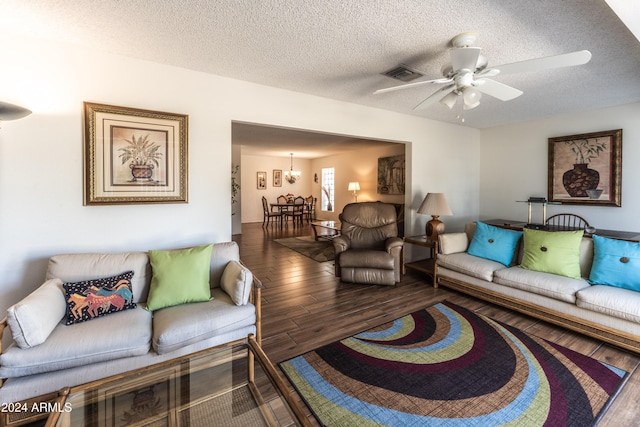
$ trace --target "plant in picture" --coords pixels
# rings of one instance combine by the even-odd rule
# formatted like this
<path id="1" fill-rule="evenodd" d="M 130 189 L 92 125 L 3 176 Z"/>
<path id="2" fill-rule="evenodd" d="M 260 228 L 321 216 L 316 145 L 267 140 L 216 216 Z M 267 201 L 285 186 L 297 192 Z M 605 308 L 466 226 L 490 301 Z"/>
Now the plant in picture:
<path id="1" fill-rule="evenodd" d="M 325 195 L 327 200 L 326 209 L 328 211 L 333 211 L 330 194 L 330 189 L 329 189 L 324 186 L 322 186 L 322 190 Z"/>
<path id="2" fill-rule="evenodd" d="M 572 197 L 588 197 L 590 191 L 596 189 L 600 180 L 600 175 L 598 171 L 594 169 L 588 168 L 588 164 L 594 159 L 600 156 L 603 151 L 607 149 L 606 142 L 598 140 L 600 138 L 565 140 L 565 145 L 569 146 L 575 157 L 573 168 L 564 172 L 562 179 L 563 185 L 567 192 Z"/>
<path id="3" fill-rule="evenodd" d="M 158 151 L 161 146 L 149 140 L 149 134 L 136 138 L 135 133 L 130 140 L 124 139 L 129 145 L 117 151 L 123 152 L 119 155 L 123 165 L 128 161 L 132 172 L 133 177 L 132 181 L 153 181 L 152 176 L 154 166 L 160 166 L 159 161 L 162 157 L 162 153 Z"/>
<path id="4" fill-rule="evenodd" d="M 586 163 L 590 163 L 592 159 L 599 157 L 600 153 L 607 149 L 606 142 L 599 142 L 599 138 L 594 138 L 590 141 L 589 139 L 584 139 L 565 141 L 566 145 L 570 146 L 571 150 L 575 155 L 575 164 Z"/>
<path id="5" fill-rule="evenodd" d="M 239 169 L 240 165 L 234 165 L 236 166 L 232 168 L 231 184 L 232 206 L 232 215 L 235 215 L 235 212 L 233 212 L 233 205 L 238 202 L 237 197 L 238 194 L 240 189 L 240 185 L 237 178 L 238 177 Z"/>

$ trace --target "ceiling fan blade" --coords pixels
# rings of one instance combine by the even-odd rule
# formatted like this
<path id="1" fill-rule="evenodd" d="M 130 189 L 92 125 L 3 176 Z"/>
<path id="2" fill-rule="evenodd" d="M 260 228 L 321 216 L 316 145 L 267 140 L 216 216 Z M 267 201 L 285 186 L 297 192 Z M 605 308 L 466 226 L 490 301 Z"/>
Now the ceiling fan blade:
<path id="1" fill-rule="evenodd" d="M 425 84 L 440 84 L 449 83 L 454 80 L 442 78 L 441 79 L 437 79 L 417 82 L 404 84 L 404 85 L 395 86 L 374 91 L 373 94 L 377 94 L 389 92 L 397 90 L 400 90 L 417 86 Z"/>
<path id="2" fill-rule="evenodd" d="M 428 97 L 415 107 L 414 106 L 413 110 L 419 110 L 424 109 L 435 103 L 436 103 L 442 99 L 447 95 L 455 90 L 456 86 L 455 84 L 451 84 L 443 87 L 439 89 Z"/>
<path id="3" fill-rule="evenodd" d="M 533 59 L 492 67 L 492 69 L 496 69 L 500 71 L 500 75 L 524 72 L 540 71 L 549 69 L 581 65 L 588 63 L 593 55 L 587 50 L 583 50 L 570 53 L 551 56 Z"/>
<path id="4" fill-rule="evenodd" d="M 493 80 L 487 79 L 483 79 L 476 81 L 477 85 L 473 86 L 478 90 L 483 93 L 491 96 L 503 101 L 508 101 L 516 98 L 523 94 L 523 92 L 510 86 L 498 82 Z"/>
<path id="5" fill-rule="evenodd" d="M 476 68 L 478 61 L 479 56 L 482 49 L 478 47 L 465 47 L 461 48 L 449 48 L 452 68 L 455 73 L 459 70 L 465 69 L 469 70 L 473 72 Z"/>

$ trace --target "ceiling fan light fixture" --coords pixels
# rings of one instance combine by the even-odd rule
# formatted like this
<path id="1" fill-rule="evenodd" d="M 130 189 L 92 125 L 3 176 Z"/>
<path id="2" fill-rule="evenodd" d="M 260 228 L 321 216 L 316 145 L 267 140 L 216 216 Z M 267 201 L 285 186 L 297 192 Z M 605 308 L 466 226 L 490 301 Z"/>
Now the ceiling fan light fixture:
<path id="1" fill-rule="evenodd" d="M 465 109 L 472 109 L 480 105 L 480 100 L 483 94 L 478 90 L 472 87 L 464 88 L 463 94 L 464 106 Z"/>
<path id="2" fill-rule="evenodd" d="M 454 107 L 458 98 L 458 94 L 457 91 L 453 91 L 445 96 L 440 102 L 444 105 L 451 109 Z"/>

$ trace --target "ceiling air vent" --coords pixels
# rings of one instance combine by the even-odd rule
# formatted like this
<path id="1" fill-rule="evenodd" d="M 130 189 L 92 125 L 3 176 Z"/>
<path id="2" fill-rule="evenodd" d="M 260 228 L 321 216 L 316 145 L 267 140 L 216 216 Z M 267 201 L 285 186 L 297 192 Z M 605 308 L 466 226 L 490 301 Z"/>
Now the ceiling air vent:
<path id="1" fill-rule="evenodd" d="M 402 64 L 382 74 L 403 82 L 408 82 L 416 79 L 423 76 L 423 74 L 416 70 L 409 67 Z"/>

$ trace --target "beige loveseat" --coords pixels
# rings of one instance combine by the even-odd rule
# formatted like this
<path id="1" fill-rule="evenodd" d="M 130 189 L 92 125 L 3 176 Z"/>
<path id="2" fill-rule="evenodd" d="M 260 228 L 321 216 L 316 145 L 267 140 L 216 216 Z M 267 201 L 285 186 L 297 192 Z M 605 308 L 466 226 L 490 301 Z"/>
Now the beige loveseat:
<path id="1" fill-rule="evenodd" d="M 471 222 L 465 228 L 465 233 L 450 233 L 439 236 L 439 253 L 437 259 L 436 283 L 479 298 L 605 341 L 635 352 L 640 352 L 640 292 L 606 285 L 593 285 L 588 281 L 594 256 L 594 243 L 591 237 L 582 237 L 579 250 L 580 278 L 572 278 L 549 273 L 524 269 L 520 267 L 523 255 L 522 238 L 517 248 L 512 262 L 508 267 L 495 261 L 468 254 L 467 250 L 475 232 L 476 224 Z"/>
<path id="2" fill-rule="evenodd" d="M 121 373 L 135 370 L 233 341 L 246 340 L 249 334 L 254 334 L 259 343 L 261 335 L 260 283 L 239 261 L 239 249 L 235 242 L 215 243 L 210 253 L 210 262 L 207 269 L 208 252 L 204 259 L 204 288 L 210 300 L 175 305 L 153 311 L 145 310 L 154 273 L 148 252 L 56 255 L 50 258 L 44 284 L 30 295 L 9 309 L 7 318 L 2 319 L 0 331 L 10 331 L 15 340 L 0 354 L 0 378 L 4 378 L 0 393 L 1 404 L 20 402 L 30 398 L 55 393 L 61 389 L 80 385 Z M 130 281 L 132 293 L 131 298 L 136 307 L 71 325 L 66 325 L 66 304 L 62 284 L 121 274 L 124 270 L 133 273 Z"/>

